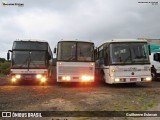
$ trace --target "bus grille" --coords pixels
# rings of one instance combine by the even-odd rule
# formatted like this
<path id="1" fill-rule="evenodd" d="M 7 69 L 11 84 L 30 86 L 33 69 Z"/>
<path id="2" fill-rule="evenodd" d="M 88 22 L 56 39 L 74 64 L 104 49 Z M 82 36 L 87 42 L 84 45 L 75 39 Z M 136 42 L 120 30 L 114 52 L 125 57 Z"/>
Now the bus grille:
<path id="1" fill-rule="evenodd" d="M 68 75 L 66 74 L 73 75 L 77 75 L 88 74 L 92 75 L 94 72 L 94 71 L 93 67 L 74 67 L 62 66 L 58 68 L 60 69 L 58 71 L 59 75 Z"/>

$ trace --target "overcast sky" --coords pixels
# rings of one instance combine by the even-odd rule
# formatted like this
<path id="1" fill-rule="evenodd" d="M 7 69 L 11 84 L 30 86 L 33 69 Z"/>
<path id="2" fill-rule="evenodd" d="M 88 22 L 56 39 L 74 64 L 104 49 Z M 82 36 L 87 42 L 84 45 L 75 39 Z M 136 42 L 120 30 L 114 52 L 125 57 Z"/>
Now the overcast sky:
<path id="1" fill-rule="evenodd" d="M 62 39 L 73 40 L 77 39 L 82 40 L 89 40 L 93 41 L 96 45 L 106 40 L 118 38 L 153 38 L 160 39 L 160 0 L 1 0 L 1 2 L 10 3 L 21 3 L 25 5 L 23 7 L 13 6 L 4 6 L 0 3 L 0 58 L 6 58 L 6 54 L 8 50 L 12 48 L 12 44 L 14 40 L 19 39 L 34 39 L 47 40 L 50 44 L 52 52 L 58 41 Z M 137 3 L 140 2 L 158 2 L 158 5 L 153 5 L 150 3 Z"/>

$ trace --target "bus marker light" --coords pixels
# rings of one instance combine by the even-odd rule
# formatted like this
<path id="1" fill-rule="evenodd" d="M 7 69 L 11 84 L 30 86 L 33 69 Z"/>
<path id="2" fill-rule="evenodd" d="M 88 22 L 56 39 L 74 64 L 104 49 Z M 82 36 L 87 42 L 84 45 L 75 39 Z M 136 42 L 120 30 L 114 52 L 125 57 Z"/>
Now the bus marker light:
<path id="1" fill-rule="evenodd" d="M 112 72 L 116 72 L 117 71 L 113 69 Z"/>
<path id="2" fill-rule="evenodd" d="M 93 64 L 95 63 L 91 63 L 91 66 L 95 65 Z"/>

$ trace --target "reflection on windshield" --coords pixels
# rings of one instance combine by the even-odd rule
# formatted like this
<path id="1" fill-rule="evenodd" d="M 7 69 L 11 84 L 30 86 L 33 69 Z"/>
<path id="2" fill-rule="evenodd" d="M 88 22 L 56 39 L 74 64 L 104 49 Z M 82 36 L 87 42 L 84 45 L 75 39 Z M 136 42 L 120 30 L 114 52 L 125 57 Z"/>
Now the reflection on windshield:
<path id="1" fill-rule="evenodd" d="M 31 52 L 27 51 L 13 51 L 12 62 L 13 60 L 12 65 L 14 68 L 44 68 L 46 66 L 45 53 L 44 51 L 29 51 Z"/>
<path id="2" fill-rule="evenodd" d="M 77 57 L 78 61 L 92 61 L 93 59 L 92 60 L 93 56 L 93 45 L 91 44 L 82 43 L 78 43 L 77 48 L 77 53 L 78 59 Z"/>
<path id="3" fill-rule="evenodd" d="M 91 43 L 86 43 L 80 42 L 82 43 L 72 42 L 61 42 L 60 44 L 59 42 L 58 49 L 58 55 L 57 59 L 59 60 L 74 61 L 93 61 L 93 55 L 94 45 Z"/>
<path id="4" fill-rule="evenodd" d="M 122 43 L 118 44 L 111 44 L 111 60 L 113 64 L 119 64 L 134 63 L 149 63 L 148 51 L 147 44 L 143 43 Z"/>

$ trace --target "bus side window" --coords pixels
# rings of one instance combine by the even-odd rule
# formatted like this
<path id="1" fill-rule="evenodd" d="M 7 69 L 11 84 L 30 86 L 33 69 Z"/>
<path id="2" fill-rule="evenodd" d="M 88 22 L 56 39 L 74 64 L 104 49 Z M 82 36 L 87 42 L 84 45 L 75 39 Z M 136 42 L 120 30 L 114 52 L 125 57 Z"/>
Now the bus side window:
<path id="1" fill-rule="evenodd" d="M 103 54 L 104 58 L 104 64 L 107 65 L 109 64 L 108 58 L 108 54 L 107 50 L 109 49 L 105 48 L 103 53 L 104 55 Z"/>
<path id="2" fill-rule="evenodd" d="M 99 56 L 100 60 L 100 65 L 103 64 L 104 64 L 103 55 L 103 50 L 104 49 L 100 50 L 99 54 L 100 52 Z"/>
<path id="3" fill-rule="evenodd" d="M 99 51 L 100 50 L 96 49 L 95 48 L 94 53 L 95 60 L 99 59 Z"/>

